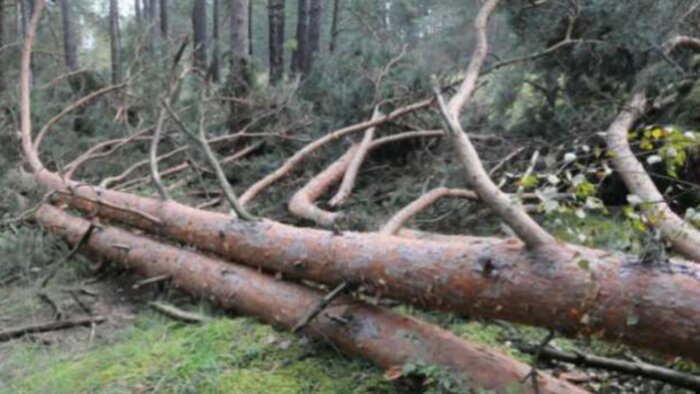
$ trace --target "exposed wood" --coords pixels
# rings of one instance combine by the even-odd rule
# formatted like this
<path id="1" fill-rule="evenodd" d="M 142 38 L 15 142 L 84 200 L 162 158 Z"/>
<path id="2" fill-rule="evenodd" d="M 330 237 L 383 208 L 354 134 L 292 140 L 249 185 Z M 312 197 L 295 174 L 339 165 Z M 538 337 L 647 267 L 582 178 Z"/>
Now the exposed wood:
<path id="1" fill-rule="evenodd" d="M 644 112 L 647 100 L 644 94 L 638 92 L 628 102 L 606 132 L 607 147 L 610 153 L 613 166 L 622 179 L 629 190 L 642 200 L 640 207 L 645 215 L 655 228 L 659 229 L 664 238 L 672 244 L 675 251 L 692 260 L 700 263 L 700 231 L 674 213 L 670 208 L 652 180 L 629 146 L 628 137 L 628 131 L 632 129 L 636 121 Z"/>
<path id="2" fill-rule="evenodd" d="M 507 388 L 516 384 L 529 372 L 529 367 L 503 354 L 469 342 L 437 327 L 416 319 L 354 301 L 347 297 L 339 297 L 307 325 L 303 332 L 332 342 L 337 348 L 349 353 L 367 358 L 382 368 L 399 367 L 409 361 L 416 360 L 439 365 L 469 376 L 469 383 L 477 387 L 505 393 Z M 178 248 L 165 245 L 114 227 L 106 227 L 90 239 L 89 246 L 91 252 L 150 277 L 172 273 L 173 285 L 198 296 L 204 296 L 217 302 L 223 307 L 255 316 L 268 323 L 287 329 L 293 329 L 307 311 L 313 310 L 325 297 L 319 292 L 299 285 L 277 280 L 255 270 L 220 261 Z M 37 219 L 47 228 L 73 242 L 84 232 L 89 223 L 44 204 L 37 213 Z M 540 375 L 541 393 L 584 393 L 581 389 L 547 375 Z M 115 243 L 123 244 L 129 247 L 128 254 L 108 246 Z M 531 386 L 522 384 L 522 392 L 531 393 Z"/>
<path id="3" fill-rule="evenodd" d="M 376 126 L 367 129 L 351 161 L 348 166 L 343 178 L 343 180 L 336 194 L 330 201 L 330 206 L 339 206 L 343 204 L 351 194 L 361 167 L 368 153 L 375 134 Z M 382 116 L 378 105 L 374 110 L 371 120 L 376 120 Z"/>
<path id="4" fill-rule="evenodd" d="M 12 328 L 0 331 L 0 342 L 6 341 L 28 335 L 68 329 L 76 327 L 87 326 L 91 326 L 95 324 L 99 324 L 105 322 L 106 318 L 99 316 L 94 317 L 66 320 L 54 321 L 36 324 L 27 326 Z"/>
<path id="5" fill-rule="evenodd" d="M 439 88 L 436 84 L 434 88 L 438 101 L 438 105 L 444 119 L 445 124 L 466 175 L 468 185 L 515 233 L 522 240 L 531 248 L 535 249 L 555 242 L 554 238 L 526 213 L 524 209 L 496 186 L 485 170 L 476 150 L 460 124 L 460 116 L 463 109 L 469 105 L 476 89 L 480 72 L 488 52 L 487 28 L 489 19 L 500 0 L 489 0 L 484 3 L 475 19 L 474 28 L 477 39 L 477 44 L 470 63 L 463 80 L 455 94 L 447 104 L 443 102 Z"/>
<path id="6" fill-rule="evenodd" d="M 432 205 L 438 200 L 447 197 L 462 198 L 474 201 L 480 199 L 474 192 L 462 189 L 453 189 L 441 187 L 432 190 L 424 194 L 419 198 L 415 200 L 395 214 L 384 226 L 380 232 L 387 235 L 395 235 L 403 227 L 405 223 L 418 213 L 425 210 L 428 207 Z"/>
<path id="7" fill-rule="evenodd" d="M 241 196 L 240 201 L 244 206 L 250 202 L 253 198 L 290 172 L 313 152 L 328 143 L 355 132 L 363 131 L 368 128 L 376 126 L 392 120 L 402 115 L 422 109 L 431 105 L 433 100 L 429 99 L 398 108 L 388 114 L 376 119 L 363 122 L 334 131 L 327 135 L 310 143 L 298 151 L 291 157 L 284 162 L 283 165 L 260 180 L 248 188 Z"/>

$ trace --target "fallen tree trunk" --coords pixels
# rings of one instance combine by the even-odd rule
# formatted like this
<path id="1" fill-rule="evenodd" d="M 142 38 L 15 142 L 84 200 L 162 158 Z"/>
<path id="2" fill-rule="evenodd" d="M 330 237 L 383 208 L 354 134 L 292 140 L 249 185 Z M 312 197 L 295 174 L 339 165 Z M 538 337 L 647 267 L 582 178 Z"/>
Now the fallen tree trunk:
<path id="1" fill-rule="evenodd" d="M 636 258 L 557 242 L 536 251 L 527 250 L 519 240 L 475 237 L 468 243 L 446 242 L 347 232 L 340 236 L 327 231 L 294 227 L 271 221 L 243 222 L 218 213 L 202 211 L 170 201 L 162 202 L 128 194 L 82 186 L 68 189 L 57 175 L 42 171 L 36 176 L 55 190 L 62 191 L 61 197 L 73 207 L 134 226 L 164 237 L 197 246 L 201 249 L 247 265 L 285 274 L 290 277 L 334 285 L 344 281 L 366 285 L 370 291 L 380 290 L 384 295 L 425 308 L 451 311 L 480 318 L 494 318 L 553 329 L 567 335 L 592 334 L 666 354 L 700 360 L 700 272 L 695 265 L 677 261 L 661 266 L 639 264 Z M 658 327 L 664 327 L 662 342 Z"/>
<path id="2" fill-rule="evenodd" d="M 397 368 L 410 361 L 417 361 L 444 366 L 467 377 L 469 386 L 505 392 L 514 385 L 521 385 L 524 392 L 534 392 L 528 383 L 520 384 L 521 380 L 530 372 L 530 367 L 503 354 L 469 342 L 430 324 L 343 297 L 334 302 L 304 328 L 305 333 L 328 340 L 345 352 L 365 357 L 384 368 Z M 151 277 L 156 276 L 171 275 L 173 285 L 196 295 L 215 301 L 224 307 L 255 316 L 268 323 L 290 330 L 324 298 L 320 292 L 295 284 L 283 282 L 250 269 L 216 260 L 172 246 L 165 245 L 120 229 L 106 226 L 91 236 L 85 250 Z M 74 217 L 50 205 L 42 205 L 35 214 L 41 224 L 73 243 L 77 242 L 91 225 L 88 221 Z M 539 374 L 539 393 L 584 393 L 582 389 L 544 374 Z"/>

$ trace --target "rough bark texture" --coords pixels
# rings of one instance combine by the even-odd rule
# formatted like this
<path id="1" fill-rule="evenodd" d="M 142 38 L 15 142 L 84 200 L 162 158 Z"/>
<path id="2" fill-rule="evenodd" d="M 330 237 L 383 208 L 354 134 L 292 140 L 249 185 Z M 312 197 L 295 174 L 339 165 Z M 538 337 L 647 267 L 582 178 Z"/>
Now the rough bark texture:
<path id="1" fill-rule="evenodd" d="M 308 51 L 308 34 L 309 12 L 309 4 L 310 0 L 298 0 L 296 35 L 296 47 L 292 53 L 291 68 L 293 73 L 299 73 L 303 72 L 303 68 L 304 60 Z"/>
<path id="2" fill-rule="evenodd" d="M 386 369 L 400 367 L 407 362 L 419 360 L 431 364 L 439 364 L 468 377 L 469 386 L 503 393 L 517 385 L 525 392 L 534 392 L 529 383 L 519 383 L 530 371 L 530 367 L 503 354 L 468 342 L 448 332 L 416 319 L 407 317 L 343 297 L 338 299 L 327 308 L 303 330 L 310 335 L 329 340 L 340 349 L 351 354 L 365 357 Z M 321 293 L 298 285 L 282 282 L 251 269 L 216 260 L 178 248 L 165 245 L 120 229 L 105 226 L 91 237 L 84 249 L 139 272 L 148 277 L 171 275 L 174 286 L 217 302 L 226 308 L 253 315 L 270 324 L 291 330 L 308 312 L 316 307 L 323 297 Z M 88 221 L 76 218 L 48 205 L 44 205 L 37 211 L 37 218 L 45 227 L 76 244 L 90 225 Z M 582 389 L 546 375 L 540 375 L 540 393 L 584 393 Z"/>
<path id="3" fill-rule="evenodd" d="M 207 33 L 206 10 L 206 0 L 195 0 L 192 12 L 193 38 L 194 45 L 193 62 L 194 67 L 204 71 L 207 67 Z"/>
<path id="4" fill-rule="evenodd" d="M 268 4 L 269 20 L 269 57 L 270 81 L 273 85 L 282 79 L 284 70 L 284 30 L 285 8 L 285 0 L 269 0 Z"/>
<path id="5" fill-rule="evenodd" d="M 79 69 L 77 50 L 77 39 L 75 28 L 75 22 L 73 12 L 73 5 L 71 0 L 61 0 L 61 9 L 63 28 L 63 36 L 64 56 L 65 64 L 69 71 L 75 71 Z"/>
<path id="6" fill-rule="evenodd" d="M 168 4 L 168 0 L 160 0 L 160 29 L 161 35 L 164 40 L 168 40 L 169 28 L 169 19 Z"/>
<path id="7" fill-rule="evenodd" d="M 253 0 L 249 0 L 248 13 L 248 25 L 249 47 L 249 56 L 253 56 L 254 52 L 253 41 L 253 12 L 254 2 Z"/>
<path id="8" fill-rule="evenodd" d="M 110 0 L 109 16 L 110 38 L 111 69 L 112 77 L 112 84 L 120 84 L 122 80 L 121 55 L 121 40 L 119 24 L 119 15 L 118 0 Z"/>
<path id="9" fill-rule="evenodd" d="M 673 212 L 668 205 L 651 178 L 630 148 L 628 140 L 628 133 L 645 110 L 646 104 L 646 98 L 644 94 L 635 94 L 623 109 L 609 128 L 606 134 L 608 150 L 612 153 L 612 163 L 616 171 L 623 180 L 629 191 L 639 197 L 642 201 L 641 207 L 645 215 L 654 226 L 659 229 L 664 238 L 672 244 L 675 250 L 686 257 L 700 263 L 700 232 Z"/>
<path id="10" fill-rule="evenodd" d="M 37 177 L 49 187 L 63 191 L 66 202 L 79 209 L 140 227 L 168 238 L 190 244 L 248 265 L 298 278 L 336 285 L 343 281 L 366 284 L 369 289 L 381 290 L 383 294 L 425 308 L 447 310 L 474 317 L 495 318 L 531 325 L 555 329 L 565 334 L 597 334 L 606 338 L 672 355 L 679 355 L 700 361 L 700 285 L 700 271 L 692 264 L 673 262 L 665 267 L 651 267 L 639 264 L 634 258 L 565 244 L 552 244 L 535 252 L 527 250 L 520 241 L 472 237 L 470 242 L 453 242 L 407 239 L 369 234 L 347 232 L 340 236 L 327 231 L 297 228 L 269 221 L 257 222 L 240 222 L 222 214 L 201 211 L 172 202 L 166 203 L 122 193 L 72 186 L 74 197 L 57 175 L 42 170 Z M 663 341 L 659 341 L 658 327 L 664 327 Z"/>

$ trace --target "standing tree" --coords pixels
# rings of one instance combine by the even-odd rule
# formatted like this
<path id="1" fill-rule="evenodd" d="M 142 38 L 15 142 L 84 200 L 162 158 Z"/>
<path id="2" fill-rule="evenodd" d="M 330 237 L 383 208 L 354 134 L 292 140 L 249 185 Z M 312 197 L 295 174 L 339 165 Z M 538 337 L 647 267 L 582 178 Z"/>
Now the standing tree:
<path id="1" fill-rule="evenodd" d="M 269 63 L 270 83 L 275 84 L 282 79 L 284 70 L 284 31 L 285 9 L 285 0 L 269 0 L 268 4 L 269 26 Z"/>
<path id="2" fill-rule="evenodd" d="M 61 0 L 61 9 L 63 25 L 63 31 L 64 53 L 65 64 L 69 71 L 74 71 L 78 70 L 77 39 L 75 28 L 75 24 L 71 0 Z"/>
<path id="3" fill-rule="evenodd" d="M 310 0 L 298 0 L 298 5 L 296 35 L 296 46 L 292 54 L 291 69 L 293 73 L 302 73 L 303 71 L 304 60 L 308 51 L 309 6 Z"/>
<path id="4" fill-rule="evenodd" d="M 119 24 L 119 15 L 118 0 L 110 0 L 109 5 L 109 16 L 110 38 L 111 61 L 112 83 L 115 84 L 121 83 L 122 79 L 121 60 L 121 40 Z"/>
<path id="5" fill-rule="evenodd" d="M 206 7 L 206 0 L 195 0 L 192 12 L 192 19 L 194 42 L 193 64 L 195 68 L 202 70 L 206 70 L 207 66 L 207 48 L 206 44 L 207 36 Z"/>
<path id="6" fill-rule="evenodd" d="M 167 41 L 169 28 L 168 21 L 168 0 L 160 0 L 160 30 L 162 38 Z"/>
<path id="7" fill-rule="evenodd" d="M 212 81 L 219 83 L 221 79 L 220 72 L 220 64 L 219 59 L 220 55 L 219 40 L 220 42 L 219 31 L 220 0 L 213 0 L 212 25 L 212 36 L 213 38 L 212 43 L 213 47 L 212 52 L 212 58 L 210 68 L 211 77 Z"/>
<path id="8" fill-rule="evenodd" d="M 138 27 L 140 26 L 142 21 L 141 14 L 141 1 L 139 0 L 134 0 L 134 4 L 135 16 L 136 26 Z"/>
<path id="9" fill-rule="evenodd" d="M 341 0 L 334 0 L 331 27 L 329 50 L 332 54 L 334 52 L 337 45 L 337 39 L 339 32 L 339 27 L 340 7 L 342 7 Z"/>
<path id="10" fill-rule="evenodd" d="M 313 62 L 313 58 L 320 48 L 320 34 L 322 21 L 323 7 L 323 0 L 310 0 L 309 7 L 308 46 L 304 58 L 303 69 L 303 73 L 307 74 L 311 69 Z"/>
<path id="11" fill-rule="evenodd" d="M 249 31 L 249 26 L 250 22 L 249 15 L 249 10 L 250 0 L 231 0 L 231 18 L 230 22 L 231 42 L 232 72 L 241 75 L 245 74 L 244 69 L 248 63 L 250 42 Z"/>
<path id="12" fill-rule="evenodd" d="M 249 55 L 252 57 L 254 53 L 253 46 L 253 7 L 254 1 L 250 0 L 249 2 L 248 15 L 248 25 L 249 47 Z"/>

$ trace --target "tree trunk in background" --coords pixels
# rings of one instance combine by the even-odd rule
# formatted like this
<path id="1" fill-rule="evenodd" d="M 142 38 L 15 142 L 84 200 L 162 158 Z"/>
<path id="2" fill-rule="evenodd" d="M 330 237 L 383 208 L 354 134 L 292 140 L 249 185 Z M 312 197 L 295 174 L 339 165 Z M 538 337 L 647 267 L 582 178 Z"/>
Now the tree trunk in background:
<path id="1" fill-rule="evenodd" d="M 249 10 L 250 0 L 231 0 L 231 42 L 232 72 L 237 73 L 243 73 L 243 68 L 247 63 L 250 44 L 249 37 Z"/>
<path id="2" fill-rule="evenodd" d="M 33 0 L 18 0 L 20 7 L 20 24 L 21 36 L 24 38 L 27 34 L 30 20 L 33 13 L 34 5 Z"/>
<path id="3" fill-rule="evenodd" d="M 220 0 L 213 0 L 212 25 L 212 43 L 213 47 L 212 52 L 212 58 L 210 66 L 211 80 L 217 83 L 221 82 L 220 68 L 220 64 L 219 60 L 220 56 L 220 52 L 219 43 L 220 45 L 219 28 Z"/>
<path id="4" fill-rule="evenodd" d="M 168 0 L 160 0 L 160 30 L 162 38 L 167 41 L 168 37 L 169 26 L 168 17 Z"/>
<path id="5" fill-rule="evenodd" d="M 134 0 L 134 6 L 135 14 L 136 26 L 137 28 L 141 26 L 142 21 L 141 14 L 141 4 L 140 0 Z"/>
<path id="6" fill-rule="evenodd" d="M 309 7 L 310 0 L 298 0 L 297 24 L 296 31 L 296 47 L 293 52 L 291 63 L 291 69 L 293 73 L 303 73 L 304 60 L 308 51 Z"/>
<path id="7" fill-rule="evenodd" d="M 5 0 L 0 0 L 0 48 L 4 47 L 5 39 L 5 28 L 4 30 L 5 22 Z M 0 66 L 0 91 L 3 91 L 5 87 L 3 74 L 2 70 L 2 66 Z"/>
<path id="8" fill-rule="evenodd" d="M 194 40 L 194 46 L 193 63 L 194 67 L 205 71 L 207 67 L 207 49 L 206 45 L 207 35 L 206 8 L 206 0 L 195 0 L 192 15 L 192 20 Z"/>
<path id="9" fill-rule="evenodd" d="M 254 53 L 253 44 L 253 6 L 254 2 L 255 1 L 251 0 L 249 1 L 248 16 L 248 22 L 249 50 L 249 56 L 252 57 Z"/>
<path id="10" fill-rule="evenodd" d="M 303 72 L 306 74 L 310 72 L 313 64 L 313 59 L 320 48 L 320 34 L 322 21 L 323 7 L 323 0 L 310 0 L 308 35 L 308 47 L 304 57 Z"/>
<path id="11" fill-rule="evenodd" d="M 75 30 L 75 24 L 71 0 L 61 0 L 61 9 L 63 25 L 64 56 L 65 64 L 69 71 L 74 71 L 78 70 L 77 42 L 77 38 Z"/>
<path id="12" fill-rule="evenodd" d="M 342 4 L 340 0 L 334 0 L 332 19 L 329 49 L 331 53 L 335 51 L 337 44 L 337 39 L 339 31 L 339 21 L 340 7 L 342 7 Z"/>
<path id="13" fill-rule="evenodd" d="M 282 79 L 284 70 L 284 30 L 285 8 L 285 0 L 268 0 L 269 14 L 269 51 L 270 83 L 275 84 Z"/>
<path id="14" fill-rule="evenodd" d="M 111 63 L 112 79 L 112 84 L 119 84 L 122 80 L 121 57 L 121 41 L 119 23 L 119 15 L 118 0 L 110 0 L 109 16 L 110 36 Z"/>

